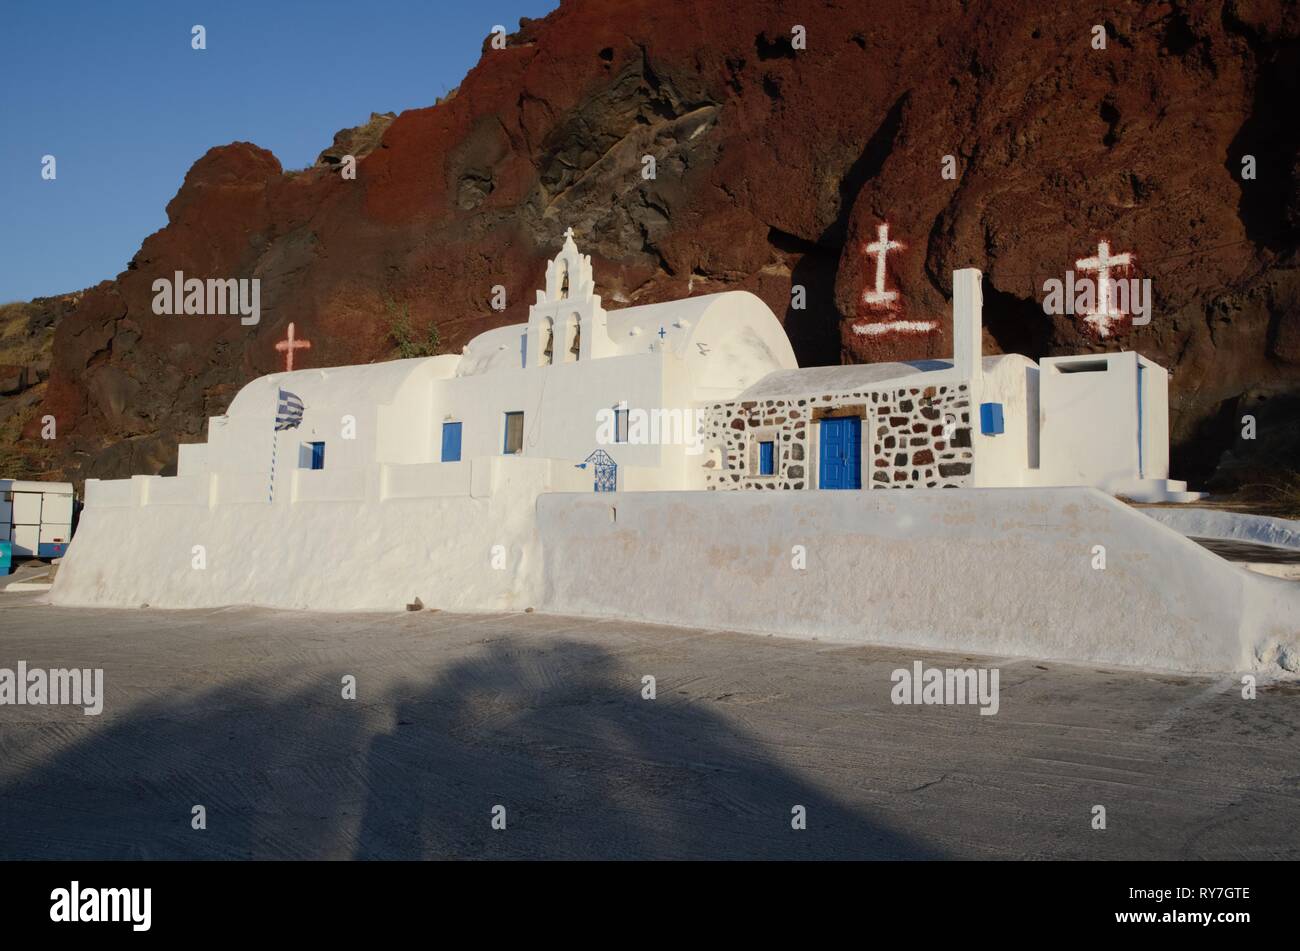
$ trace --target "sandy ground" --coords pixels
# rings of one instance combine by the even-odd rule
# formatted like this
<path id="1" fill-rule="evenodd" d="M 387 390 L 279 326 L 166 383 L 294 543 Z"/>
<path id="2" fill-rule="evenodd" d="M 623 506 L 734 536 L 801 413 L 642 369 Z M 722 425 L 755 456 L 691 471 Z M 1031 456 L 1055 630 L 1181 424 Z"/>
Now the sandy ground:
<path id="1" fill-rule="evenodd" d="M 0 667 L 104 667 L 107 704 L 98 718 L 67 707 L 0 706 L 0 858 L 598 858 L 667 857 L 846 858 L 1300 858 L 1300 685 L 1270 686 L 1244 701 L 1236 682 L 794 640 L 537 615 L 315 614 L 244 608 L 182 612 L 60 609 L 40 603 L 43 594 L 0 594 Z M 977 707 L 894 706 L 889 673 L 918 660 L 938 666 L 994 665 L 1001 670 L 1001 712 L 980 717 Z M 357 677 L 358 700 L 340 697 L 344 674 Z M 194 804 L 207 808 L 207 830 L 190 829 Z M 807 830 L 791 829 L 793 806 L 807 807 Z M 657 677 L 657 700 L 640 697 L 644 675 Z M 1091 829 L 1093 805 L 1106 807 L 1106 830 Z M 491 810 L 505 805 L 507 829 L 491 829 Z"/>

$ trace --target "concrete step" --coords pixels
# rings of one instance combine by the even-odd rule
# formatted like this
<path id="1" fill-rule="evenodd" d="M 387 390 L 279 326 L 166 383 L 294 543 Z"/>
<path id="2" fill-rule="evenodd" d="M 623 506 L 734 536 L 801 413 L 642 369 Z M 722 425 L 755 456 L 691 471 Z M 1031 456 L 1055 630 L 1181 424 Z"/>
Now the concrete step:
<path id="1" fill-rule="evenodd" d="M 1137 501 L 1150 503 L 1165 502 L 1183 503 L 1196 501 L 1204 497 L 1205 493 L 1187 491 L 1187 482 L 1179 480 L 1145 479 L 1122 484 L 1113 488 L 1116 493 Z"/>

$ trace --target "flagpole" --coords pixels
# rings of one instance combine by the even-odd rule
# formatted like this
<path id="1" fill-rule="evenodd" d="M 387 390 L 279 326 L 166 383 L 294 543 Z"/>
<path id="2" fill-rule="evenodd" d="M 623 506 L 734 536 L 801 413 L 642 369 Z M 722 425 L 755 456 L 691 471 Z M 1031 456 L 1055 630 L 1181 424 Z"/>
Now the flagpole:
<path id="1" fill-rule="evenodd" d="M 281 429 L 296 428 L 300 425 L 304 408 L 302 401 L 296 394 L 280 389 L 277 397 L 276 410 L 273 423 L 271 466 L 268 493 L 268 502 L 274 504 L 274 494 L 275 474 L 278 446 L 278 435 Z"/>
<path id="2" fill-rule="evenodd" d="M 273 503 L 274 499 L 274 488 L 276 459 L 278 443 L 278 429 L 273 426 L 271 463 L 270 476 L 270 481 L 268 497 L 268 502 Z"/>

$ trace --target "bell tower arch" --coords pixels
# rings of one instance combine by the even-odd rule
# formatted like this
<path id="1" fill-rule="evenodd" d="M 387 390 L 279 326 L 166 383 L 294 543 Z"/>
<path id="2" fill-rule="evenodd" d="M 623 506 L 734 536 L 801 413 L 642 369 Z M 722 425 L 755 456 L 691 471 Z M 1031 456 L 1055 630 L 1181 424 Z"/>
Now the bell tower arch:
<path id="1" fill-rule="evenodd" d="M 595 290 L 590 256 L 580 253 L 573 239 L 573 229 L 565 231 L 565 241 L 557 255 L 547 265 L 544 289 L 537 290 L 535 303 L 530 306 L 529 315 L 526 366 L 530 367 L 583 361 L 613 354 L 614 346 L 608 335 L 605 311 Z M 548 342 L 551 346 L 551 359 L 546 359 L 545 353 Z"/>

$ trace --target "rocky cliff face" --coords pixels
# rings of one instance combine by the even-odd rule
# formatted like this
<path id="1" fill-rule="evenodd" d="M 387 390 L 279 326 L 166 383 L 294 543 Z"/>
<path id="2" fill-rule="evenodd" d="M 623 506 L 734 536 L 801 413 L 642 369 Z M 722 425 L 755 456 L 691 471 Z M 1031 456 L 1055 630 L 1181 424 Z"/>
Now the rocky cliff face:
<path id="1" fill-rule="evenodd" d="M 435 321 L 445 351 L 498 324 L 520 322 L 566 226 L 592 256 L 607 307 L 740 288 L 756 292 L 783 318 L 802 365 L 949 355 L 951 269 L 973 265 L 985 271 L 986 348 L 1042 355 L 1133 348 L 1170 368 L 1175 475 L 1204 481 L 1219 464 L 1300 468 L 1300 135 L 1291 119 L 1300 83 L 1300 13 L 1282 0 L 1056 6 L 1012 0 L 881 4 L 763 0 L 572 0 L 543 20 L 523 22 L 504 50 L 490 48 L 448 100 L 340 134 L 312 170 L 286 173 L 272 154 L 246 142 L 214 148 L 194 165 L 168 209 L 168 226 L 148 238 L 122 275 L 88 290 L 56 327 L 50 379 L 25 428 L 28 449 L 38 445 L 40 414 L 58 419 L 51 468 L 78 479 L 173 471 L 177 443 L 204 438 L 206 416 L 221 413 L 243 382 L 284 365 L 274 346 L 291 322 L 312 344 L 298 365 L 321 366 L 388 359 L 392 316 L 405 308 L 417 336 Z M 1152 320 L 1099 337 L 1075 316 L 1044 316 L 1042 283 L 1094 252 L 1100 239 L 1134 255 L 1134 275 L 1152 280 Z M 261 323 L 243 327 L 237 317 L 155 316 L 152 281 L 179 272 L 198 278 L 261 278 Z M 876 277 L 866 247 L 883 221 L 903 247 L 889 253 L 885 284 L 900 297 L 884 309 L 863 299 Z M 922 325 L 933 317 L 936 329 L 874 332 L 869 324 Z M 1241 414 L 1256 415 L 1259 439 L 1240 440 Z M 506 287 L 508 307 L 499 313 L 488 305 L 494 284 Z M 359 155 L 355 181 L 340 174 L 348 149 Z M 1242 180 L 1245 155 L 1254 156 L 1256 178 Z M 1104 26 L 1106 49 L 1094 49 L 1095 24 Z M 805 288 L 804 308 L 794 306 L 792 284 Z"/>

